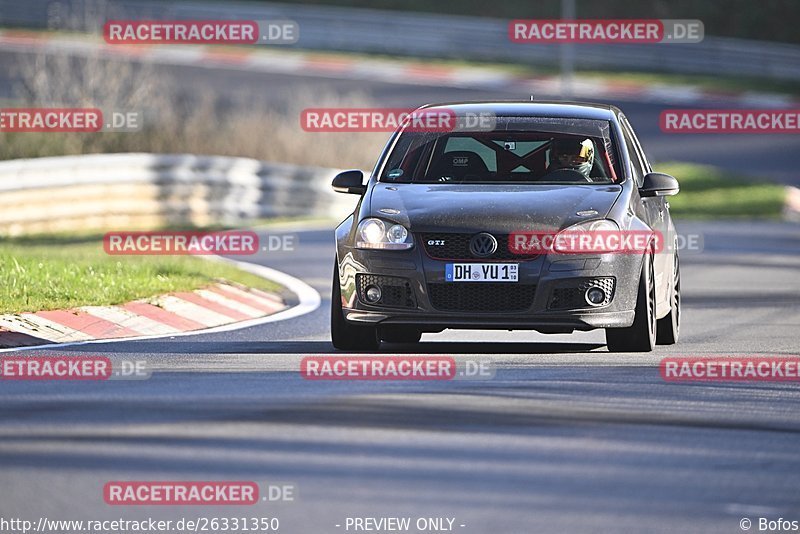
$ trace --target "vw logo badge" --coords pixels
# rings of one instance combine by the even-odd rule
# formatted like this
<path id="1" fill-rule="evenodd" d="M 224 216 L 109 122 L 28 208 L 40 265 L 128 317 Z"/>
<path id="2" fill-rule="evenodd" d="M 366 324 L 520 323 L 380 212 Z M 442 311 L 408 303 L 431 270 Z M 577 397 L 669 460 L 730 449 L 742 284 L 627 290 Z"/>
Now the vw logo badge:
<path id="1" fill-rule="evenodd" d="M 470 252 L 476 257 L 482 258 L 491 256 L 497 251 L 498 243 L 495 237 L 488 233 L 483 232 L 475 235 L 471 239 L 469 245 Z"/>

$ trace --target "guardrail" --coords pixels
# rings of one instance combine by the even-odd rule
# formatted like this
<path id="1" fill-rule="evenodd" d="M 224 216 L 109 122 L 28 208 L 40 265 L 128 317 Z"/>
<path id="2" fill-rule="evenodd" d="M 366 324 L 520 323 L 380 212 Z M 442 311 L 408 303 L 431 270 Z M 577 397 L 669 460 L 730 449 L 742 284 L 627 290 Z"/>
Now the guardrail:
<path id="1" fill-rule="evenodd" d="M 145 229 L 173 225 L 243 225 L 258 219 L 281 217 L 343 217 L 354 207 L 355 197 L 333 193 L 329 183 L 338 170 L 271 163 L 243 158 L 184 155 L 132 154 L 102 154 L 2 161 L 0 168 L 0 235 L 11 236 L 39 233 L 120 229 Z"/>
<path id="2" fill-rule="evenodd" d="M 512 44 L 507 37 L 507 20 L 479 17 L 428 14 L 312 5 L 226 2 L 218 4 L 194 1 L 115 0 L 106 3 L 102 13 L 94 13 L 95 17 L 133 18 L 295 20 L 300 26 L 300 40 L 293 48 L 363 52 L 395 55 L 522 63 L 540 66 L 557 66 L 559 45 Z M 639 70 L 663 72 L 745 76 L 792 80 L 800 80 L 800 46 L 796 45 L 707 36 L 701 44 L 604 44 L 581 46 L 575 60 L 577 68 Z M 59 28 L 69 25 L 69 14 L 92 12 L 86 6 L 96 6 L 95 0 L 72 0 L 20 2 L 16 0 L 0 0 L 0 25 Z M 102 20 L 84 17 L 79 29 L 99 32 Z"/>
<path id="3" fill-rule="evenodd" d="M 15 236 L 45 233 L 122 230 L 141 230 L 171 226 L 246 225 L 258 220 L 280 217 L 304 217 L 344 219 L 358 200 L 355 196 L 335 193 L 329 185 L 337 169 L 278 164 L 243 158 L 186 155 L 130 154 L 87 155 L 0 161 L 0 236 Z M 784 212 L 784 219 L 800 221 L 800 190 L 787 186 L 787 201 Z"/>

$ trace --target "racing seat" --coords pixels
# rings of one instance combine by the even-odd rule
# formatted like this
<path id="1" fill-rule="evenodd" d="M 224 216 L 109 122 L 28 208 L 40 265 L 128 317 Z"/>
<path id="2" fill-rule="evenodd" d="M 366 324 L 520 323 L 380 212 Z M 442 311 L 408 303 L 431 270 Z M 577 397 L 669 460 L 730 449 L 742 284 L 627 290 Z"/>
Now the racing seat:
<path id="1" fill-rule="evenodd" d="M 490 174 L 486 165 L 482 159 L 477 153 L 470 151 L 452 151 L 442 154 L 436 162 L 431 168 L 429 175 L 429 179 L 441 182 L 449 182 L 480 181 L 490 179 Z"/>

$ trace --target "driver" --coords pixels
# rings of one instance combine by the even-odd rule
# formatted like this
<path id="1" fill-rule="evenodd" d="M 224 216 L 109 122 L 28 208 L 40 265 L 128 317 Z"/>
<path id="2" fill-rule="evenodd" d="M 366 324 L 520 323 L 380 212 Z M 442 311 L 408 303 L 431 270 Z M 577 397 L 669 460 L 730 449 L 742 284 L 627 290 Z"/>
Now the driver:
<path id="1" fill-rule="evenodd" d="M 563 138 L 561 139 L 555 139 L 552 143 L 550 164 L 547 170 L 549 172 L 561 169 L 570 169 L 578 171 L 588 179 L 590 177 L 594 161 L 594 144 L 589 138 L 582 141 L 572 138 Z"/>

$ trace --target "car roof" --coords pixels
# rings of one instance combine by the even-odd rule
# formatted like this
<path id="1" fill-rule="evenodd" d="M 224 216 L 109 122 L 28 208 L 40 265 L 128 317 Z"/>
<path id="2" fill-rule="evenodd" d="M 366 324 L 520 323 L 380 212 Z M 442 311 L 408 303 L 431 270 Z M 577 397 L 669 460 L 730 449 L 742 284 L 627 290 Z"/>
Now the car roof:
<path id="1" fill-rule="evenodd" d="M 463 113 L 490 113 L 500 117 L 540 117 L 573 118 L 605 120 L 612 120 L 620 110 L 614 106 L 605 104 L 557 101 L 473 101 L 469 102 L 460 102 L 431 104 L 423 106 L 418 109 L 447 109 L 459 115 Z"/>

